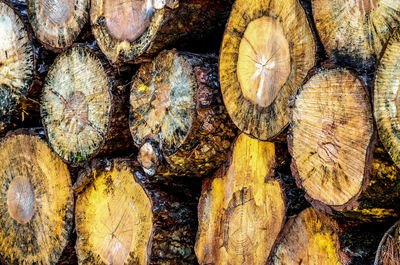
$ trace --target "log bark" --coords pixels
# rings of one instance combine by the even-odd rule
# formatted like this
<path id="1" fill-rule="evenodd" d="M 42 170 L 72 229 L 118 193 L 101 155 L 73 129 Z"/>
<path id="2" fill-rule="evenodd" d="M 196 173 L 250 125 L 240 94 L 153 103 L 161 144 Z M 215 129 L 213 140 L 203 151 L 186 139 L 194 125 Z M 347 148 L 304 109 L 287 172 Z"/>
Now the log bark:
<path id="1" fill-rule="evenodd" d="M 306 191 L 306 198 L 318 209 L 325 211 L 352 209 L 356 207 L 356 201 L 368 183 L 375 137 L 372 113 L 367 91 L 362 81 L 351 71 L 344 69 L 320 69 L 303 85 L 297 97 L 291 114 L 290 121 L 291 130 L 288 139 L 289 146 L 292 156 L 292 173 L 296 178 L 297 184 Z"/>
<path id="2" fill-rule="evenodd" d="M 110 67 L 93 52 L 89 48 L 74 46 L 57 57 L 48 73 L 42 93 L 41 110 L 42 117 L 49 143 L 54 151 L 66 162 L 74 166 L 80 165 L 97 155 L 103 155 L 117 152 L 121 155 L 126 150 L 132 151 L 132 142 L 128 125 L 128 88 L 120 85 L 117 79 L 115 70 Z"/>
<path id="3" fill-rule="evenodd" d="M 223 39 L 220 55 L 220 79 L 223 98 L 229 114 L 236 126 L 245 133 L 261 140 L 271 140 L 280 134 L 287 125 L 288 108 L 287 103 L 290 97 L 294 96 L 299 86 L 303 81 L 311 67 L 315 65 L 315 54 L 316 50 L 314 38 L 303 8 L 297 0 L 283 1 L 278 0 L 258 1 L 249 2 L 244 0 L 236 0 Z"/>
<path id="4" fill-rule="evenodd" d="M 73 196 L 70 175 L 66 166 L 49 148 L 46 143 L 35 136 L 22 134 L 10 134 L 0 142 L 0 155 L 2 159 L 0 185 L 0 199 L 1 203 L 0 216 L 0 258 L 4 264 L 56 264 L 69 240 L 73 224 Z"/>
<path id="5" fill-rule="evenodd" d="M 81 173 L 80 178 L 74 186 L 76 193 L 79 193 L 76 204 L 76 214 L 75 219 L 77 235 L 77 241 L 76 248 L 79 264 L 161 264 L 195 264 L 195 258 L 193 248 L 197 224 L 195 211 L 198 197 L 198 192 L 181 181 L 174 179 L 174 183 L 166 179 L 161 181 L 157 178 L 146 178 L 131 160 L 117 159 L 115 160 L 93 160 L 90 167 Z"/>
<path id="6" fill-rule="evenodd" d="M 297 215 L 291 218 L 286 224 L 280 237 L 276 242 L 275 248 L 271 256 L 268 264 L 272 265 L 285 264 L 321 264 L 330 265 L 349 264 L 350 260 L 341 249 L 339 243 L 339 231 L 338 224 L 330 217 L 311 208 L 307 208 Z"/>
<path id="7" fill-rule="evenodd" d="M 0 46 L 0 135 L 4 134 L 6 130 L 12 127 L 13 116 L 19 115 L 24 109 L 19 106 L 27 97 L 32 89 L 31 85 L 34 77 L 35 69 L 35 64 L 33 48 L 31 40 L 31 35 L 20 16 L 4 1 L 0 1 L 0 37 L 1 41 Z"/>
<path id="8" fill-rule="evenodd" d="M 195 43 L 195 42 L 222 31 L 225 26 L 225 20 L 229 15 L 233 0 L 173 0 L 163 1 L 157 0 L 135 1 L 134 0 L 124 1 L 96 0 L 91 2 L 90 17 L 92 29 L 94 35 L 101 49 L 111 62 L 121 63 L 133 60 L 141 61 L 145 58 L 153 56 L 166 47 L 170 47 L 175 45 L 184 46 L 183 43 Z"/>
<path id="9" fill-rule="evenodd" d="M 200 55 L 172 50 L 161 52 L 152 63 L 143 64 L 133 79 L 130 101 L 131 106 L 130 121 L 130 128 L 135 144 L 140 148 L 138 160 L 147 174 L 198 176 L 207 174 L 218 167 L 225 161 L 227 152 L 236 133 L 236 129 L 229 117 L 223 104 L 218 82 L 216 57 L 212 55 Z"/>
<path id="10" fill-rule="evenodd" d="M 195 249 L 199 264 L 266 264 L 271 249 L 285 221 L 286 209 L 284 192 L 279 181 L 273 178 L 275 163 L 275 147 L 273 143 L 261 142 L 242 134 L 236 139 L 229 161 L 219 169 L 212 178 L 205 179 L 203 183 L 202 194 L 199 201 L 198 212 L 199 226 Z"/>
<path id="11" fill-rule="evenodd" d="M 397 60 L 400 56 L 398 49 L 400 42 L 400 31 L 395 31 L 389 40 L 380 60 L 375 76 L 374 89 L 374 113 L 377 125 L 379 136 L 384 146 L 395 163 L 400 167 L 400 135 L 398 131 L 400 129 L 399 114 L 400 107 L 399 104 L 400 96 L 398 86 L 395 81 L 400 72 L 397 65 Z"/>
<path id="12" fill-rule="evenodd" d="M 312 0 L 312 9 L 314 19 L 319 36 L 329 58 L 333 59 L 337 64 L 349 66 L 360 71 L 370 71 L 374 69 L 377 59 L 380 55 L 384 45 L 389 38 L 393 28 L 400 26 L 400 15 L 398 12 L 400 5 L 400 1 L 380 0 L 336 0 L 332 1 L 328 0 Z"/>
<path id="13" fill-rule="evenodd" d="M 34 32 L 38 40 L 48 49 L 55 52 L 60 52 L 71 46 L 88 20 L 88 16 L 89 0 L 27 0 L 28 12 L 28 17 Z"/>

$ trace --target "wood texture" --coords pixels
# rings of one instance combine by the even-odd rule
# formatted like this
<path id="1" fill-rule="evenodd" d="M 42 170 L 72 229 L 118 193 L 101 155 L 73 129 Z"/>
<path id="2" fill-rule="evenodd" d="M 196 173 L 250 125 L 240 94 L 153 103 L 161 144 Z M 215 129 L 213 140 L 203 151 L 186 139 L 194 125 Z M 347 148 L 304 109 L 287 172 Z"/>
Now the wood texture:
<path id="1" fill-rule="evenodd" d="M 19 103 L 28 95 L 34 75 L 35 70 L 34 55 L 33 48 L 30 35 L 27 30 L 21 17 L 4 1 L 0 1 L 0 89 L 0 134 L 3 134 L 7 128 L 11 125 L 12 116 L 16 114 L 16 110 Z"/>
<path id="2" fill-rule="evenodd" d="M 28 10 L 28 16 L 35 34 L 37 38 L 46 48 L 56 52 L 59 52 L 71 46 L 88 20 L 88 16 L 89 0 L 27 0 Z"/>
<path id="3" fill-rule="evenodd" d="M 231 158 L 226 165 L 216 172 L 213 178 L 205 179 L 203 183 L 203 187 L 198 209 L 199 226 L 195 249 L 199 264 L 265 264 L 275 241 L 283 225 L 286 214 L 284 193 L 279 181 L 273 178 L 275 162 L 275 147 L 273 143 L 265 142 L 260 142 L 241 133 L 234 144 Z"/>
<path id="4" fill-rule="evenodd" d="M 378 66 L 376 73 L 374 87 L 374 113 L 377 125 L 379 136 L 386 149 L 397 166 L 400 166 L 400 135 L 397 133 L 400 128 L 399 115 L 400 101 L 398 84 L 396 80 L 400 73 L 398 69 L 398 62 L 400 58 L 400 53 L 397 51 L 400 46 L 400 31 L 395 31 L 388 42 Z"/>
<path id="5" fill-rule="evenodd" d="M 0 202 L 0 254 L 2 261 L 6 264 L 56 264 L 59 259 L 64 248 L 67 244 L 72 229 L 73 207 L 73 196 L 70 175 L 66 165 L 50 150 L 45 142 L 34 136 L 22 135 L 12 135 L 3 139 L 0 144 L 0 155 L 2 162 L 0 169 Z"/>
<path id="6" fill-rule="evenodd" d="M 398 11 L 400 7 L 400 1 L 395 0 L 312 0 L 312 8 L 315 24 L 321 41 L 324 46 L 328 56 L 333 59 L 338 63 L 348 65 L 358 70 L 372 70 L 381 52 L 384 45 L 389 38 L 393 29 L 400 25 L 400 15 Z"/>
<path id="7" fill-rule="evenodd" d="M 123 107 L 127 102 L 127 90 L 114 80 L 114 72 L 105 65 L 92 51 L 84 47 L 73 47 L 57 57 L 48 73 L 42 94 L 41 111 L 44 125 L 49 142 L 53 149 L 63 160 L 74 165 L 78 165 L 100 153 L 105 154 L 118 149 L 121 153 L 131 142 L 128 127 L 128 107 Z"/>
<path id="8" fill-rule="evenodd" d="M 89 169 L 83 172 L 74 189 L 79 194 L 76 205 L 76 215 L 75 219 L 78 238 L 76 248 L 78 255 L 79 264 L 152 264 L 156 265 L 183 264 L 193 264 L 195 259 L 193 250 L 196 222 L 195 224 L 196 193 L 185 184 L 179 181 L 173 184 L 167 180 L 160 181 L 156 178 L 147 179 L 135 165 L 133 161 L 121 159 L 114 160 L 93 160 Z"/>
<path id="9" fill-rule="evenodd" d="M 288 108 L 287 103 L 290 97 L 295 95 L 298 88 L 315 62 L 315 42 L 303 8 L 297 0 L 283 1 L 276 0 L 260 1 L 253 1 L 237 0 L 234 5 L 224 36 L 220 54 L 220 74 L 221 88 L 225 105 L 233 121 L 240 130 L 260 140 L 270 140 L 277 136 L 287 125 Z"/>
<path id="10" fill-rule="evenodd" d="M 398 224 L 399 226 L 399 221 L 398 221 L 385 232 L 379 245 L 376 252 L 376 256 L 374 261 L 374 265 L 400 265 L 400 254 L 399 229 Z"/>
<path id="11" fill-rule="evenodd" d="M 164 1 L 154 0 L 138 1 L 132 0 L 124 1 L 96 0 L 91 2 L 90 15 L 92 30 L 99 46 L 110 61 L 118 64 L 129 61 L 134 60 L 140 61 L 147 57 L 155 55 L 163 49 L 175 45 L 184 46 L 183 43 L 187 42 L 191 43 L 216 33 L 222 31 L 225 25 L 224 21 L 228 16 L 233 0 L 204 0 Z"/>
<path id="12" fill-rule="evenodd" d="M 339 242 L 338 226 L 332 218 L 311 208 L 307 208 L 299 214 L 291 219 L 286 225 L 284 231 L 284 235 L 277 245 L 269 264 L 279 265 L 280 264 L 290 265 L 305 264 L 319 264 L 330 265 L 349 264 L 349 260 L 340 249 Z"/>
<path id="13" fill-rule="evenodd" d="M 152 63 L 142 65 L 133 79 L 130 101 L 131 108 L 130 121 L 130 128 L 135 143 L 140 149 L 138 159 L 147 174 L 180 175 L 191 175 L 198 176 L 210 173 L 224 162 L 231 143 L 236 134 L 236 130 L 223 105 L 219 87 L 217 72 L 217 61 L 215 55 L 200 55 L 173 50 L 160 53 Z"/>
<path id="14" fill-rule="evenodd" d="M 325 210 L 334 209 L 350 209 L 355 207 L 354 202 L 368 183 L 373 144 L 375 138 L 372 113 L 369 98 L 363 83 L 358 77 L 348 70 L 342 69 L 322 69 L 310 78 L 302 87 L 297 97 L 290 120 L 291 134 L 288 139 L 293 159 L 292 172 L 297 179 L 298 185 L 304 188 L 307 194 L 306 196 L 315 207 Z"/>

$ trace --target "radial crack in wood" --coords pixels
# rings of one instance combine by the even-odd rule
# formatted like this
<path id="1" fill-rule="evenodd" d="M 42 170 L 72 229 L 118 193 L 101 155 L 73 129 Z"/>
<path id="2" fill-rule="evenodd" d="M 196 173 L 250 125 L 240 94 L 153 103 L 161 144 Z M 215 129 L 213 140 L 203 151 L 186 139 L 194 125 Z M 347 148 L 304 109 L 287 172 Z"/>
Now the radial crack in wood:
<path id="1" fill-rule="evenodd" d="M 303 86 L 298 95 L 290 118 L 291 132 L 289 139 L 293 159 L 292 166 L 292 173 L 297 179 L 298 186 L 305 188 L 306 196 L 317 208 L 324 210 L 335 209 L 351 209 L 357 206 L 354 202 L 367 185 L 371 166 L 373 142 L 375 138 L 371 108 L 367 91 L 362 81 L 349 70 L 341 69 L 334 69 L 328 70 L 322 69 L 310 78 Z"/>
<path id="2" fill-rule="evenodd" d="M 199 264 L 266 264 L 271 249 L 283 225 L 286 213 L 284 193 L 279 182 L 271 177 L 275 164 L 275 147 L 273 143 L 265 142 L 260 142 L 241 133 L 235 142 L 229 163 L 216 172 L 213 178 L 205 179 L 203 183 L 203 187 L 198 209 L 199 227 L 195 249 Z"/>
<path id="3" fill-rule="evenodd" d="M 99 151 L 104 144 L 107 133 L 108 134 L 112 103 L 111 94 L 111 85 L 100 60 L 91 52 L 87 49 L 80 47 L 74 47 L 57 57 L 46 78 L 46 82 L 42 94 L 41 111 L 49 142 L 56 153 L 65 160 L 71 163 L 78 163 L 87 160 Z"/>
<path id="4" fill-rule="evenodd" d="M 0 156 L 2 160 L 0 168 L 0 201 L 2 206 L 0 210 L 0 260 L 6 264 L 56 264 L 69 240 L 73 220 L 73 196 L 70 175 L 66 165 L 51 151 L 45 142 L 34 136 L 12 134 L 1 141 L 0 146 Z"/>
<path id="5" fill-rule="evenodd" d="M 261 140 L 273 140 L 287 125 L 288 108 L 287 103 L 290 97 L 294 96 L 309 71 L 314 65 L 316 48 L 313 35 L 302 6 L 297 0 L 283 1 L 278 0 L 254 1 L 237 0 L 234 5 L 224 36 L 220 54 L 220 74 L 221 88 L 224 101 L 230 116 L 237 127 L 245 133 Z"/>

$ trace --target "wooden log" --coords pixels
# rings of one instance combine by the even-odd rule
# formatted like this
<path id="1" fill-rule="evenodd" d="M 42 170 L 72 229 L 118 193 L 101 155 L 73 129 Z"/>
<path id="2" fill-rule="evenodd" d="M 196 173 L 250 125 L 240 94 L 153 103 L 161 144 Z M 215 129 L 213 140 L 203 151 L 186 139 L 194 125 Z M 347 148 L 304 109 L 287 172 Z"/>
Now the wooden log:
<path id="1" fill-rule="evenodd" d="M 389 228 L 384 234 L 376 252 L 375 260 L 373 265 L 400 265 L 400 245 L 399 232 L 400 234 L 399 225 L 399 220 L 394 225 Z"/>
<path id="2" fill-rule="evenodd" d="M 142 65 L 133 79 L 130 102 L 131 106 L 130 121 L 130 128 L 135 143 L 140 149 L 138 159 L 147 174 L 178 175 L 191 175 L 198 176 L 210 173 L 224 162 L 232 141 L 236 134 L 236 130 L 225 109 L 220 92 L 217 73 L 217 61 L 215 55 L 200 55 L 173 50 L 160 53 L 152 63 Z"/>
<path id="3" fill-rule="evenodd" d="M 296 98 L 290 120 L 291 131 L 288 140 L 292 157 L 292 173 L 295 177 L 298 185 L 306 190 L 306 198 L 318 209 L 325 211 L 352 209 L 356 207 L 356 201 L 368 183 L 375 137 L 372 113 L 368 93 L 363 83 L 355 74 L 348 70 L 339 68 L 340 69 L 320 69 L 304 84 Z"/>
<path id="4" fill-rule="evenodd" d="M 298 0 L 282 1 L 278 0 L 256 1 L 237 0 L 234 5 L 224 36 L 220 54 L 220 81 L 224 102 L 233 121 L 240 130 L 260 140 L 270 140 L 277 136 L 287 125 L 288 108 L 287 103 L 290 97 L 294 96 L 310 68 L 314 66 L 316 49 L 314 39 L 304 11 Z"/>
<path id="5" fill-rule="evenodd" d="M 330 265 L 349 264 L 350 260 L 341 249 L 339 243 L 339 232 L 338 224 L 330 217 L 311 208 L 308 208 L 289 220 L 285 226 L 280 239 L 277 240 L 275 248 L 268 264 L 274 265 L 283 264 L 319 264 Z"/>
<path id="6" fill-rule="evenodd" d="M 199 226 L 195 248 L 196 255 L 200 264 L 265 264 L 275 241 L 284 223 L 286 212 L 284 193 L 279 181 L 273 178 L 275 162 L 275 147 L 273 143 L 257 141 L 241 133 L 234 144 L 232 153 L 227 163 L 218 170 L 212 178 L 205 179 L 203 183 L 202 194 L 199 201 L 198 212 Z"/>
<path id="7" fill-rule="evenodd" d="M 381 54 L 383 46 L 389 38 L 393 28 L 400 26 L 400 15 L 398 12 L 400 5 L 400 1 L 382 0 L 312 0 L 312 10 L 315 23 L 319 36 L 329 58 L 333 59 L 336 63 L 349 66 L 361 71 L 370 70 L 374 68 L 377 59 Z"/>
<path id="8" fill-rule="evenodd" d="M 34 135 L 10 135 L 0 142 L 0 156 L 2 160 L 0 168 L 0 203 L 0 260 L 6 264 L 57 264 L 64 248 L 67 244 L 73 224 L 73 196 L 70 175 L 66 165 L 50 150 L 46 143 Z"/>
<path id="9" fill-rule="evenodd" d="M 374 114 L 380 139 L 391 157 L 398 167 L 400 164 L 400 135 L 398 131 L 400 129 L 399 114 L 400 92 L 396 80 L 400 72 L 397 65 L 397 59 L 400 58 L 400 53 L 397 51 L 400 44 L 400 33 L 397 29 L 390 38 L 380 60 L 375 76 L 374 89 Z"/>
<path id="10" fill-rule="evenodd" d="M 10 127 L 12 121 L 13 115 L 17 115 L 18 106 L 22 100 L 26 98 L 30 91 L 35 69 L 35 65 L 33 48 L 31 40 L 31 36 L 22 19 L 6 2 L 0 0 L 0 89 L 0 136 Z"/>
<path id="11" fill-rule="evenodd" d="M 198 192 L 181 181 L 176 179 L 172 182 L 167 179 L 161 181 L 157 178 L 146 178 L 131 161 L 122 159 L 114 160 L 93 160 L 89 169 L 83 172 L 75 187 L 75 191 L 80 193 L 77 197 L 75 222 L 78 237 L 76 247 L 79 264 L 112 264 L 116 265 L 123 264 L 172 264 L 195 264 L 195 257 L 193 248 L 197 226 L 196 219 L 196 208 L 198 196 Z M 196 187 L 194 181 L 190 185 Z"/>
<path id="12" fill-rule="evenodd" d="M 88 16 L 89 0 L 27 0 L 28 10 L 28 17 L 37 38 L 43 45 L 47 49 L 56 52 L 62 51 L 71 46 L 74 41 L 78 36 L 81 30 L 88 20 Z"/>
<path id="13" fill-rule="evenodd" d="M 101 61 L 92 51 L 84 47 L 73 47 L 57 57 L 48 74 L 43 88 L 41 106 L 41 112 L 47 137 L 52 148 L 64 161 L 74 166 L 81 165 L 87 160 L 97 155 L 109 154 L 116 150 L 120 153 L 132 146 L 132 140 L 129 132 L 128 121 L 129 110 L 127 106 L 128 98 L 128 89 L 120 85 L 116 78 L 116 72 Z"/>
<path id="14" fill-rule="evenodd" d="M 106 0 L 91 0 L 90 19 L 93 33 L 99 46 L 103 52 L 112 62 L 119 63 L 130 61 L 134 59 L 141 61 L 142 59 L 156 54 L 166 47 L 170 47 L 176 44 L 181 45 L 186 42 L 193 43 L 193 41 L 200 40 L 217 33 L 222 32 L 225 26 L 225 20 L 228 16 L 233 0 L 187 0 L 183 1 L 175 0 L 143 0 L 139 1 L 131 0 L 120 0 L 116 1 Z"/>

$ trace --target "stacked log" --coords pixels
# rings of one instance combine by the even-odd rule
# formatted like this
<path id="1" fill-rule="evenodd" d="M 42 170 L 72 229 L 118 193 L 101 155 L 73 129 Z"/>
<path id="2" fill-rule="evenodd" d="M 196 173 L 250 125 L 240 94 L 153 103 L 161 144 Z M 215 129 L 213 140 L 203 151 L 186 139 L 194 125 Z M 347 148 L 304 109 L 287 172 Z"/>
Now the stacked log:
<path id="1" fill-rule="evenodd" d="M 243 0 L 235 2 L 223 39 L 220 55 L 220 74 L 221 88 L 225 105 L 231 118 L 237 127 L 245 133 L 261 140 L 271 140 L 280 134 L 288 124 L 288 111 L 287 102 L 291 96 L 295 95 L 298 87 L 303 81 L 309 70 L 315 63 L 315 42 L 304 11 L 298 0 L 282 1 L 277 0 L 267 1 L 247 1 Z"/>
<path id="2" fill-rule="evenodd" d="M 35 136 L 20 134 L 13 134 L 3 139 L 0 144 L 0 157 L 2 158 L 0 183 L 0 206 L 0 259 L 6 264 L 55 264 L 59 259 L 69 239 L 73 221 L 73 196 L 70 175 L 66 165 L 49 149 L 47 143 Z"/>
<path id="3" fill-rule="evenodd" d="M 33 47 L 31 40 L 31 35 L 20 16 L 4 1 L 0 1 L 0 37 L 1 41 L 0 46 L 0 131 L 1 136 L 11 124 L 12 115 L 18 115 L 17 108 L 20 103 L 30 92 L 35 70 L 35 65 Z"/>
<path id="4" fill-rule="evenodd" d="M 29 0 L 25 2 L 0 0 L 0 135 L 7 135 L 0 140 L 0 225 L 0 262 L 6 264 L 154 264 L 158 265 L 197 264 L 311 264 L 371 264 L 372 251 L 377 253 L 375 264 L 399 264 L 399 230 L 396 225 L 383 235 L 387 227 L 400 217 L 398 110 L 398 65 L 400 32 L 391 30 L 399 24 L 398 0 L 355 1 L 331 0 L 235 0 L 176 0 Z M 39 123 L 34 114 L 40 109 L 44 128 L 10 131 L 23 126 L 15 121 L 16 116 L 29 115 Z M 32 111 L 25 106 L 34 92 L 42 95 Z M 220 58 L 215 54 L 221 38 Z M 230 17 L 223 35 L 226 19 L 230 12 Z"/>
<path id="5" fill-rule="evenodd" d="M 91 166 L 80 174 L 79 185 L 73 186 L 78 194 L 75 219 L 78 239 L 76 246 L 79 264 L 193 264 L 195 259 L 193 248 L 196 228 L 196 218 L 197 192 L 183 182 L 176 179 L 172 181 L 165 180 L 161 181 L 157 178 L 147 178 L 132 161 L 124 159 L 114 160 L 95 160 L 91 162 Z"/>
<path id="6" fill-rule="evenodd" d="M 260 142 L 241 133 L 234 144 L 232 152 L 227 163 L 220 168 L 212 178 L 204 180 L 198 211 L 199 219 L 199 228 L 195 248 L 197 257 L 200 264 L 265 264 L 275 241 L 283 226 L 286 216 L 286 209 L 284 192 L 279 181 L 273 178 L 275 164 L 275 147 L 273 143 L 265 142 Z"/>
<path id="7" fill-rule="evenodd" d="M 224 162 L 232 141 L 236 134 L 236 130 L 228 115 L 222 102 L 217 73 L 217 59 L 215 55 L 202 55 L 173 50 L 161 52 L 152 63 L 143 64 L 134 77 L 131 89 L 130 103 L 131 107 L 130 116 L 130 127 L 133 139 L 139 150 L 138 160 L 147 174 L 197 176 L 208 174 L 217 168 Z"/>
<path id="8" fill-rule="evenodd" d="M 110 1 L 112 0 L 95 0 L 91 1 L 90 14 L 90 22 L 92 29 L 94 35 L 100 48 L 110 61 L 118 64 L 136 59 L 139 63 L 147 58 L 155 55 L 166 47 L 184 42 L 189 42 L 198 41 L 207 36 L 213 33 L 222 32 L 225 25 L 225 20 L 228 16 L 233 0 L 220 0 L 216 1 L 210 0 L 149 0 L 143 1 L 127 0 Z"/>
<path id="9" fill-rule="evenodd" d="M 46 133 L 49 143 L 54 151 L 66 162 L 73 165 L 81 165 L 95 156 L 109 153 L 115 150 L 122 151 L 130 146 L 130 136 L 128 126 L 127 89 L 115 80 L 115 70 L 103 67 L 102 61 L 88 48 L 76 46 L 59 55 L 56 59 L 48 73 L 42 93 L 41 112 Z"/>

